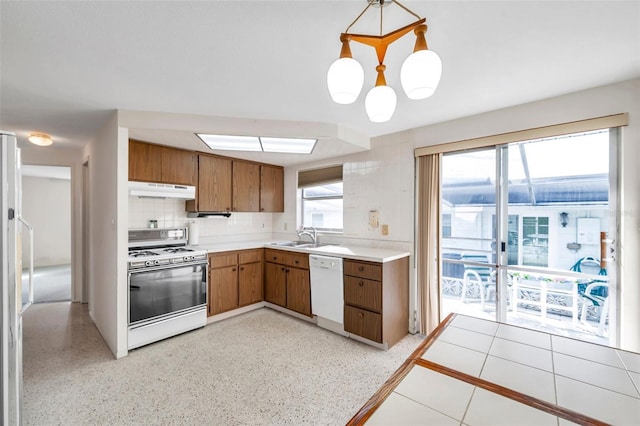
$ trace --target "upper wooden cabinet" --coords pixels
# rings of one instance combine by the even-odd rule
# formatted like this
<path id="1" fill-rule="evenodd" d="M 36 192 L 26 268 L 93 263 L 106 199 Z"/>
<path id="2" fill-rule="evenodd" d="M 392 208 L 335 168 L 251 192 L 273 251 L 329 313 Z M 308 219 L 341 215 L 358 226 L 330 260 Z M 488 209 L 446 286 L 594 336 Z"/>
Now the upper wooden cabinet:
<path id="1" fill-rule="evenodd" d="M 197 183 L 197 156 L 196 152 L 146 143 L 134 140 L 129 140 L 129 180 L 187 185 L 191 185 L 195 186 Z"/>
<path id="2" fill-rule="evenodd" d="M 161 182 L 161 174 L 162 152 L 159 146 L 133 140 L 129 140 L 129 180 L 136 181 Z"/>
<path id="3" fill-rule="evenodd" d="M 136 181 L 178 184 L 196 186 L 196 199 L 186 201 L 186 211 L 193 212 L 284 212 L 284 171 L 282 167 L 224 157 L 153 144 L 136 140 L 129 140 L 129 180 Z"/>
<path id="4" fill-rule="evenodd" d="M 162 182 L 196 186 L 197 184 L 197 153 L 190 151 L 167 147 L 161 147 L 162 160 L 161 164 L 162 176 Z"/>
<path id="5" fill-rule="evenodd" d="M 198 155 L 198 171 L 197 194 L 195 201 L 187 201 L 186 207 L 188 211 L 231 211 L 232 207 L 232 160 L 225 158 L 202 154 Z"/>
<path id="6" fill-rule="evenodd" d="M 260 165 L 253 163 L 238 161 L 233 161 L 232 173 L 233 211 L 240 212 L 256 212 L 260 211 Z"/>
<path id="7" fill-rule="evenodd" d="M 282 167 L 264 165 L 260 165 L 260 212 L 284 212 L 284 171 Z"/>

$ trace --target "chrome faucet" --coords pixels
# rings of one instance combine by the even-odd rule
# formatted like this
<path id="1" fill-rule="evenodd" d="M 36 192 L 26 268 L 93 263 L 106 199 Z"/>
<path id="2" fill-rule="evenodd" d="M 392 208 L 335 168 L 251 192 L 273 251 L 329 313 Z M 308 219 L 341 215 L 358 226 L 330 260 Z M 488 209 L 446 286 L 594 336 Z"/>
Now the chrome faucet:
<path id="1" fill-rule="evenodd" d="M 317 231 L 315 227 L 308 227 L 310 228 L 301 227 L 300 231 L 296 231 L 298 238 L 301 239 L 303 235 L 305 235 L 309 236 L 314 244 L 317 243 Z"/>

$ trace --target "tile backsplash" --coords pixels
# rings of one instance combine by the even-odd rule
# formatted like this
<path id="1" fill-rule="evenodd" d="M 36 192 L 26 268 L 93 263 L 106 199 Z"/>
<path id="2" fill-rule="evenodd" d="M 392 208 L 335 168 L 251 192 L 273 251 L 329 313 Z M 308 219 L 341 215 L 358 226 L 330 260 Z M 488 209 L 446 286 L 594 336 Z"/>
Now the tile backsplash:
<path id="1" fill-rule="evenodd" d="M 272 232 L 272 213 L 232 213 L 231 217 L 212 217 L 192 219 L 187 217 L 184 200 L 129 197 L 129 204 L 128 208 L 129 214 L 129 229 L 148 228 L 148 220 L 157 220 L 159 228 L 179 226 L 187 226 L 188 222 L 194 221 L 198 223 L 200 235 L 201 237 L 214 236 L 235 236 L 270 233 Z"/>

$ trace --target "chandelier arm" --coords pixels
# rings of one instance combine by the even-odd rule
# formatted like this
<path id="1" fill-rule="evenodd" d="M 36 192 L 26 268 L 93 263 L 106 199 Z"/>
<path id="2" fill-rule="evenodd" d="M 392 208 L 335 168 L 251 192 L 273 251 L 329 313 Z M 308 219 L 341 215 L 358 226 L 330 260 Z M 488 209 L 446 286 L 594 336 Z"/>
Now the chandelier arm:
<path id="1" fill-rule="evenodd" d="M 364 10 L 360 13 L 356 19 L 349 25 L 345 31 L 345 33 L 348 33 L 350 28 L 360 19 L 369 8 L 371 5 L 371 3 L 368 3 Z"/>
<path id="2" fill-rule="evenodd" d="M 421 17 L 415 13 L 405 6 L 400 3 L 399 1 L 395 0 L 394 1 L 395 3 L 403 9 L 410 14 L 414 16 L 418 19 L 421 19 Z"/>
<path id="3" fill-rule="evenodd" d="M 374 47 L 376 51 L 379 63 L 382 64 L 385 56 L 388 45 L 392 43 L 401 37 L 413 30 L 420 25 L 425 23 L 426 19 L 422 18 L 420 20 L 382 36 L 359 34 L 349 34 L 351 40 Z"/>

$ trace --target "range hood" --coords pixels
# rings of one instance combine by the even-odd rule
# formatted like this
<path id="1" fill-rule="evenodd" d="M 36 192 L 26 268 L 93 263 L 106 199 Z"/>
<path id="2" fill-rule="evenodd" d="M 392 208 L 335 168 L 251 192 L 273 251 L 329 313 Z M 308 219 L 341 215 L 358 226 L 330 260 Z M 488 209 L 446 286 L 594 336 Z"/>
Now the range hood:
<path id="1" fill-rule="evenodd" d="M 231 216 L 231 212 L 188 212 L 187 215 L 188 218 L 195 218 L 212 217 L 214 216 L 227 217 L 227 218 Z"/>
<path id="2" fill-rule="evenodd" d="M 188 200 L 195 200 L 195 186 L 170 184 L 128 181 L 129 196 L 133 196 L 149 198 L 168 198 Z"/>

